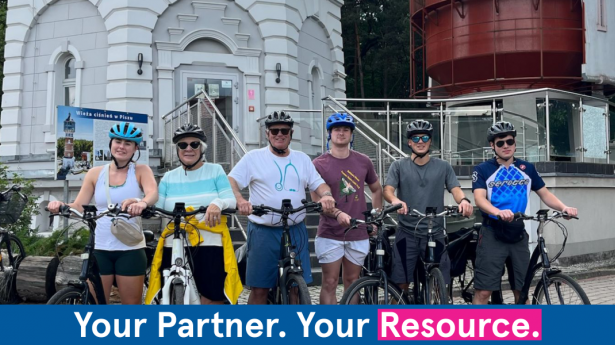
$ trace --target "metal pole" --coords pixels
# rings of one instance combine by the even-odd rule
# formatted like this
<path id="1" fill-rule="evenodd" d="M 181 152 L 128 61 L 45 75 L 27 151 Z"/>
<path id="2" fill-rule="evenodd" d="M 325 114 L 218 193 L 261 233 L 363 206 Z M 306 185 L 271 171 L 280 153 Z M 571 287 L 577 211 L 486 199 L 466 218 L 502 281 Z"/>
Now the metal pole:
<path id="1" fill-rule="evenodd" d="M 378 174 L 380 178 L 381 184 L 385 185 L 384 184 L 383 169 L 382 148 L 382 146 L 380 141 L 378 141 L 378 157 L 379 155 L 378 164 Z"/>
<path id="2" fill-rule="evenodd" d="M 610 118 L 609 107 L 608 103 L 606 104 L 605 105 L 605 114 L 606 134 L 606 152 L 605 150 L 606 156 L 606 160 L 607 164 L 610 164 L 610 147 L 609 143 L 610 137 Z"/>
<path id="3" fill-rule="evenodd" d="M 585 152 L 584 144 L 583 125 L 584 111 L 585 111 L 583 107 L 583 99 L 579 97 L 579 118 L 580 124 L 579 122 L 580 134 L 580 143 L 579 150 L 581 154 L 581 162 L 584 162 L 584 150 Z"/>
<path id="4" fill-rule="evenodd" d="M 549 93 L 548 90 L 545 94 L 545 107 L 546 129 L 546 161 L 549 162 L 551 157 L 549 156 L 551 155 L 550 148 L 550 131 L 549 100 Z"/>
<path id="5" fill-rule="evenodd" d="M 440 105 L 440 154 L 440 159 L 444 160 L 444 121 L 443 106 L 443 102 L 441 102 Z M 451 163 L 450 160 L 449 163 Z"/>
<path id="6" fill-rule="evenodd" d="M 403 140 L 402 129 L 403 131 L 402 117 L 402 113 L 398 112 L 398 122 L 399 140 L 399 149 L 402 150 Z"/>
<path id="7" fill-rule="evenodd" d="M 496 115 L 497 110 L 496 109 L 496 102 L 494 98 L 492 101 L 492 124 L 495 124 L 497 120 Z"/>
<path id="8" fill-rule="evenodd" d="M 217 121 L 217 114 L 214 112 L 212 115 L 212 141 L 213 147 L 212 158 L 212 162 L 215 163 L 217 162 L 217 156 L 216 158 L 217 148 L 217 133 L 216 129 Z"/>
<path id="9" fill-rule="evenodd" d="M 528 161 L 527 160 L 527 153 L 526 134 L 526 129 L 525 122 L 523 119 L 521 122 L 522 126 L 523 142 L 523 154 L 524 160 Z"/>
<path id="10" fill-rule="evenodd" d="M 321 153 L 324 154 L 325 152 L 325 143 L 327 135 L 326 131 L 325 114 L 325 109 L 324 100 L 321 100 L 321 113 L 322 123 L 321 121 L 322 126 L 321 145 Z"/>
<path id="11" fill-rule="evenodd" d="M 67 204 L 69 203 L 69 182 L 68 180 L 64 180 L 64 191 L 63 189 L 64 195 L 64 203 Z M 64 228 L 68 227 L 68 218 L 64 217 L 63 218 L 63 226 Z M 66 233 L 66 237 L 68 237 L 68 230 Z"/>
<path id="12" fill-rule="evenodd" d="M 390 143 L 390 104 L 388 101 L 386 104 L 386 138 Z"/>

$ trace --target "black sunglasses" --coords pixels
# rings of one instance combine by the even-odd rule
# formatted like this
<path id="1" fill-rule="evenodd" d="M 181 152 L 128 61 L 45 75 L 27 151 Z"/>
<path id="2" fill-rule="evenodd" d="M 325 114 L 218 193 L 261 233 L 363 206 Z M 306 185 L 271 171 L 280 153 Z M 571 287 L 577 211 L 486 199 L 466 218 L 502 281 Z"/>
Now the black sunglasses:
<path id="1" fill-rule="evenodd" d="M 189 144 L 192 149 L 196 149 L 200 147 L 201 143 L 202 142 L 196 141 L 195 141 L 188 143 L 184 142 L 180 142 L 176 145 L 182 150 L 188 149 L 187 148 Z"/>
<path id="2" fill-rule="evenodd" d="M 411 140 L 415 143 L 419 143 L 420 139 L 421 140 L 425 143 L 426 143 L 430 140 L 430 136 L 428 135 L 424 135 L 422 136 L 415 136 L 411 137 Z"/>
<path id="3" fill-rule="evenodd" d="M 282 134 L 283 135 L 287 135 L 290 133 L 291 129 L 287 128 L 281 128 L 283 129 L 277 128 L 271 128 L 273 129 L 269 129 L 270 133 L 275 136 L 276 134 L 277 136 L 280 131 Z"/>
<path id="4" fill-rule="evenodd" d="M 506 139 L 508 140 L 503 140 L 495 142 L 495 145 L 499 148 L 503 147 L 505 143 L 509 146 L 513 146 L 515 143 L 515 139 Z"/>

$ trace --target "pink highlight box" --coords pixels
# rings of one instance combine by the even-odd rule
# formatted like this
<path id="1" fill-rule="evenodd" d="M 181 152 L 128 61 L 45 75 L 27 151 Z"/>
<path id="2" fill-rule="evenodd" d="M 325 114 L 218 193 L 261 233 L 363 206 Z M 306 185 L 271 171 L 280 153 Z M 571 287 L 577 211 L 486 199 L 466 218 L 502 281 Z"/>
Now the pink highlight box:
<path id="1" fill-rule="evenodd" d="M 542 310 L 538 309 L 378 309 L 378 340 L 528 340 L 542 340 Z"/>

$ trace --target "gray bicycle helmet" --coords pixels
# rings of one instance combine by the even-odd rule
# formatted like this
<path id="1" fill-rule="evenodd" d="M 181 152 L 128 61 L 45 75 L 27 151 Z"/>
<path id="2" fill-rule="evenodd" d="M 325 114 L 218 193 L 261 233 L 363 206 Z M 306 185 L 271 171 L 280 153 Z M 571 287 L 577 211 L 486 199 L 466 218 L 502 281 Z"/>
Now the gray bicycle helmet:
<path id="1" fill-rule="evenodd" d="M 504 121 L 500 121 L 492 125 L 488 130 L 488 142 L 492 142 L 498 137 L 502 137 L 507 135 L 511 135 L 516 138 L 516 131 L 513 125 L 509 122 Z"/>
<path id="2" fill-rule="evenodd" d="M 175 131 L 173 138 L 173 143 L 176 144 L 183 138 L 188 137 L 193 137 L 198 139 L 203 142 L 206 142 L 206 136 L 203 130 L 198 126 L 190 123 L 183 125 Z"/>
<path id="3" fill-rule="evenodd" d="M 407 137 L 409 140 L 412 136 L 420 134 L 428 134 L 431 138 L 433 135 L 433 127 L 428 121 L 422 120 L 416 120 L 407 125 Z"/>
<path id="4" fill-rule="evenodd" d="M 278 124 L 284 124 L 289 125 L 292 129 L 294 122 L 290 115 L 286 113 L 283 111 L 275 111 L 267 117 L 265 121 L 265 124 L 268 129 L 271 125 Z"/>

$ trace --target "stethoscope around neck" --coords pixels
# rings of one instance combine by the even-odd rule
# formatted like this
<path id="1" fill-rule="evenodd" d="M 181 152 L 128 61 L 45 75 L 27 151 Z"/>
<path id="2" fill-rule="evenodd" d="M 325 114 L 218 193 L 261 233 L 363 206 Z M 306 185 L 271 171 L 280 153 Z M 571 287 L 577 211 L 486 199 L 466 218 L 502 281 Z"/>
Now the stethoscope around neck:
<path id="1" fill-rule="evenodd" d="M 285 183 L 287 174 L 287 170 L 289 166 L 293 168 L 296 174 L 298 179 L 298 184 L 299 182 L 299 176 L 298 172 L 296 168 L 292 163 L 292 161 L 288 161 L 290 162 L 286 164 L 284 171 L 284 173 L 282 176 L 282 171 L 280 167 L 277 163 L 278 162 L 274 161 L 280 173 L 280 181 L 274 185 L 277 191 L 282 191 L 284 188 Z M 296 193 L 296 190 L 292 189 L 289 190 Z"/>

